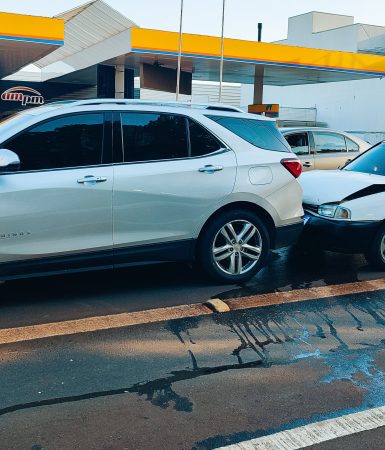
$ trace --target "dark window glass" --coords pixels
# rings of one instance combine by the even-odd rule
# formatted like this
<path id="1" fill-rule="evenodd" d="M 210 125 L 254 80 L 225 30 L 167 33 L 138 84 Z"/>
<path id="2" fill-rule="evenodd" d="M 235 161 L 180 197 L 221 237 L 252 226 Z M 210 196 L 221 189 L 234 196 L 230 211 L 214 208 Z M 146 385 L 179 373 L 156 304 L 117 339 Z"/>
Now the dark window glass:
<path id="1" fill-rule="evenodd" d="M 189 128 L 191 147 L 191 156 L 199 156 L 209 154 L 215 152 L 223 147 L 219 141 L 205 129 L 200 125 L 193 121 L 189 120 Z"/>
<path id="2" fill-rule="evenodd" d="M 186 118 L 167 114 L 145 113 L 122 113 L 122 122 L 124 149 L 124 162 L 146 161 L 181 158 L 188 157 Z"/>
<path id="3" fill-rule="evenodd" d="M 385 176 L 385 142 L 380 144 L 379 144 L 362 154 L 356 158 L 346 166 L 343 170 L 346 170 L 360 172 Z"/>
<path id="4" fill-rule="evenodd" d="M 315 145 L 316 153 L 327 153 L 346 152 L 346 146 L 344 136 L 339 134 L 323 132 L 322 133 L 314 132 L 313 133 Z"/>
<path id="5" fill-rule="evenodd" d="M 12 150 L 19 156 L 21 164 L 20 170 L 25 171 L 96 165 L 101 164 L 102 160 L 103 126 L 103 114 L 83 114 L 66 116 L 51 120 L 32 128 L 3 144 L 5 148 Z"/>
<path id="6" fill-rule="evenodd" d="M 359 151 L 359 147 L 357 143 L 354 142 L 350 139 L 346 137 L 345 138 L 347 149 L 348 152 L 357 152 Z"/>
<path id="7" fill-rule="evenodd" d="M 296 134 L 285 135 L 285 137 L 293 152 L 297 155 L 305 155 L 309 154 L 309 144 L 308 133 L 294 133 Z"/>
<path id="8" fill-rule="evenodd" d="M 277 128 L 275 122 L 266 121 L 255 119 L 250 119 L 216 116 L 207 116 L 246 141 L 255 146 L 264 149 L 282 152 L 290 152 L 290 148 L 286 141 Z"/>

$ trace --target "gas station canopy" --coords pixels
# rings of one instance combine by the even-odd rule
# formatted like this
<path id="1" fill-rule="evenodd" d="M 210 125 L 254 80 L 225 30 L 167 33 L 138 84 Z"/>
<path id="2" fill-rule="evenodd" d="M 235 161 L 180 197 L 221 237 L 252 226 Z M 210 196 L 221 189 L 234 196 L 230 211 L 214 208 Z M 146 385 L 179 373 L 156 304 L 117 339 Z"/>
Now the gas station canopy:
<path id="1" fill-rule="evenodd" d="M 64 44 L 64 20 L 0 12 L 0 79 L 15 72 L 21 68 L 43 57 Z"/>
<path id="2" fill-rule="evenodd" d="M 320 83 L 378 77 L 385 76 L 385 56 L 316 49 L 233 39 L 226 38 L 224 44 L 224 81 L 242 83 L 254 83 L 255 69 L 256 64 L 265 66 L 264 79 L 264 84 L 280 86 L 313 83 Z M 131 52 L 108 61 L 112 64 L 124 64 L 129 67 L 137 69 L 141 62 L 168 67 L 176 67 L 179 33 L 137 28 L 131 28 Z M 190 34 L 183 34 L 182 53 L 183 59 L 182 68 L 186 71 L 192 71 L 195 79 L 215 81 L 218 79 L 218 62 L 220 58 L 221 38 Z"/>

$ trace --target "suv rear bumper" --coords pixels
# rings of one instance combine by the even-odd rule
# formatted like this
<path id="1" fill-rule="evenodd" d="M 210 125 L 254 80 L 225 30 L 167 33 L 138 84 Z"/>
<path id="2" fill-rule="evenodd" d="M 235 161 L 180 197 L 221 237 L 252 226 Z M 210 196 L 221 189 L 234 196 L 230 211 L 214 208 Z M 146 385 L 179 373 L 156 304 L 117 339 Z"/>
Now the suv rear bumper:
<path id="1" fill-rule="evenodd" d="M 276 228 L 276 235 L 274 244 L 273 248 L 276 249 L 289 246 L 297 241 L 302 232 L 304 224 L 302 220 L 297 223 L 279 227 Z"/>

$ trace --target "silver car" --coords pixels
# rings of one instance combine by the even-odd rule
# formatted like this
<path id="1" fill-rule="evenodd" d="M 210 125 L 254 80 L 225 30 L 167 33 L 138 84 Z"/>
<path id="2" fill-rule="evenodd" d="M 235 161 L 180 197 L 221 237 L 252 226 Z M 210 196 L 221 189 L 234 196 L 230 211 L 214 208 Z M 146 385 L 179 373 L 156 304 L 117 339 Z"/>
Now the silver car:
<path id="1" fill-rule="evenodd" d="M 302 229 L 302 192 L 297 179 L 301 171 L 301 165 L 272 121 L 244 113 L 230 107 L 175 104 L 96 99 L 58 103 L 32 109 L 6 120 L 0 124 L 0 280 L 66 272 L 111 268 L 151 262 L 197 260 L 209 275 L 220 282 L 242 282 L 250 278 L 263 266 L 270 249 L 286 246 L 295 241 Z"/>
<path id="2" fill-rule="evenodd" d="M 340 131 L 336 131 L 331 129 L 316 127 L 303 127 L 301 128 L 282 128 L 280 130 L 288 142 L 292 150 L 299 158 L 303 166 L 303 171 L 326 169 L 336 169 L 342 167 L 348 162 L 371 147 L 370 144 L 356 136 Z"/>

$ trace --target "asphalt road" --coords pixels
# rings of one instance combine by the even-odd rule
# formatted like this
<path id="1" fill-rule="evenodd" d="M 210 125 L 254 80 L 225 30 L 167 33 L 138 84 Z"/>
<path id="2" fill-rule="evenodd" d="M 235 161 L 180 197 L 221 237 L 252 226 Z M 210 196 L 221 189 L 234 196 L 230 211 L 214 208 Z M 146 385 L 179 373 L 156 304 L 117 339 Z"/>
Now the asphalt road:
<path id="1" fill-rule="evenodd" d="M 91 333 L 2 345 L 0 357 L 0 448 L 9 450 L 122 449 L 211 449 L 325 419 L 385 404 L 385 290 L 370 293 L 261 308 Z M 362 448 L 352 445 L 351 450 Z"/>
<path id="2" fill-rule="evenodd" d="M 385 291 L 261 308 L 122 328 L 0 345 L 0 450 L 32 450 L 211 449 L 325 419 L 385 404 Z M 0 328 L 17 327 L 204 301 L 214 297 L 225 299 L 254 294 L 322 286 L 381 278 L 385 273 L 373 272 L 362 257 L 329 253 L 305 253 L 290 249 L 272 253 L 268 265 L 250 282 L 242 286 L 212 285 L 197 269 L 181 264 L 165 264 L 133 268 L 111 272 L 98 272 L 10 282 L 0 287 Z M 323 444 L 314 449 L 360 449 L 363 442 L 368 449 L 377 449 L 384 433 L 380 430 L 367 435 Z"/>
<path id="3" fill-rule="evenodd" d="M 268 265 L 250 282 L 241 286 L 215 285 L 196 269 L 184 264 L 161 264 L 129 268 L 124 270 L 95 272 L 13 281 L 0 286 L 0 328 L 20 326 L 125 312 L 137 311 L 160 307 L 203 302 L 211 298 L 219 298 L 223 299 L 260 293 L 289 290 L 380 278 L 385 274 L 372 271 L 362 256 L 337 254 L 328 252 L 316 252 L 304 253 L 291 248 L 272 253 Z"/>

